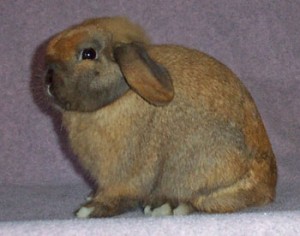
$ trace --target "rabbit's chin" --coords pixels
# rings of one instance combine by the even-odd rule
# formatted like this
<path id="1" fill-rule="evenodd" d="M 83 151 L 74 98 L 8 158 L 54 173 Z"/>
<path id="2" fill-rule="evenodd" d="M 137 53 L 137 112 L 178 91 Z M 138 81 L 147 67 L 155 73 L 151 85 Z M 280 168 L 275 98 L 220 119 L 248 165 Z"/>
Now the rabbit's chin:
<path id="1" fill-rule="evenodd" d="M 46 86 L 45 92 L 48 101 L 54 109 L 62 113 L 67 111 L 76 112 L 88 112 L 86 113 L 94 112 L 98 111 L 98 110 L 110 105 L 119 99 L 129 91 L 129 87 L 118 93 L 113 97 L 104 101 L 100 99 L 99 98 L 99 102 L 94 102 L 93 104 L 89 103 L 86 104 L 74 101 L 75 102 L 67 101 L 62 101 L 56 96 L 52 93 L 49 87 L 50 86 Z"/>

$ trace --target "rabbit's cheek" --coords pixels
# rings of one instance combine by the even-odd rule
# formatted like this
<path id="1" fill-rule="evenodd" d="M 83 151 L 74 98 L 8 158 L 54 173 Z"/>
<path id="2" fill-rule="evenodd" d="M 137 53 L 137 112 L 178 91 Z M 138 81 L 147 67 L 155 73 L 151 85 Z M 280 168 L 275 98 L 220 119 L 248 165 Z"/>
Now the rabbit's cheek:
<path id="1" fill-rule="evenodd" d="M 62 76 L 63 79 L 58 79 L 60 80 L 53 79 L 53 84 L 51 89 L 48 89 L 53 97 L 54 97 L 55 103 L 65 110 L 70 110 L 84 112 L 89 112 L 97 110 L 115 101 L 129 90 L 129 87 L 126 82 L 121 73 L 106 73 L 96 70 L 90 70 L 85 73 L 73 73 L 71 77 L 66 77 Z"/>
<path id="2" fill-rule="evenodd" d="M 76 94 L 74 97 L 75 101 L 78 105 L 78 111 L 94 111 L 108 105 L 116 100 L 124 94 L 129 88 L 122 75 L 118 75 L 114 76 L 110 75 L 103 75 L 100 73 L 97 77 L 91 78 L 87 78 L 81 79 L 78 83 Z"/>

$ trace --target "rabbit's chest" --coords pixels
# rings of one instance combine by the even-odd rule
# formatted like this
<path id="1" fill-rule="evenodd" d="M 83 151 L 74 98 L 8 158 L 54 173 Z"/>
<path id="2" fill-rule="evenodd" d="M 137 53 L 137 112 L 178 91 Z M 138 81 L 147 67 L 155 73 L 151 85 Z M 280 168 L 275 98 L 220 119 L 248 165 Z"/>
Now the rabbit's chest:
<path id="1" fill-rule="evenodd" d="M 67 130 L 70 143 L 73 151 L 76 155 L 81 163 L 92 175 L 102 179 L 108 179 L 108 176 L 119 176 L 122 167 L 127 166 L 126 156 L 129 156 L 133 151 L 129 144 L 133 142 L 132 137 L 136 135 L 134 133 L 135 131 L 133 122 L 128 113 L 125 114 L 121 113 L 114 115 L 111 111 L 108 117 L 104 113 L 100 113 L 90 114 L 76 113 L 64 114 L 63 118 L 63 122 Z"/>
<path id="2" fill-rule="evenodd" d="M 124 120 L 123 123 L 117 122 L 112 119 L 109 121 L 96 117 L 81 116 L 74 118 L 65 118 L 68 119 L 66 127 L 68 131 L 69 137 L 72 147 L 75 152 L 80 158 L 99 159 L 103 156 L 111 156 L 115 152 L 119 150 L 123 144 L 124 140 L 124 136 L 126 136 L 127 129 Z"/>

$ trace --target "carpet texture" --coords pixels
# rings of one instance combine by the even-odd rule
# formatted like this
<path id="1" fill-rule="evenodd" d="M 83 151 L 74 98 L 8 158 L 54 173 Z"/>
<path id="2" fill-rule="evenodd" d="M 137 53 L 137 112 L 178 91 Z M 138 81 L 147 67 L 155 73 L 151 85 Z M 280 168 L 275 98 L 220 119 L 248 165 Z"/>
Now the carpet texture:
<path id="1" fill-rule="evenodd" d="M 236 0 L 186 0 L 157 0 L 153 1 L 133 0 L 129 1 L 115 0 L 106 1 L 56 0 L 2 0 L 0 6 L 1 33 L 0 38 L 0 181 L 0 235 L 44 235 L 48 234 L 67 235 L 203 235 L 209 234 L 220 235 L 300 235 L 300 229 L 300 105 L 300 1 L 280 1 L 254 0 L 250 1 Z M 263 208 L 251 208 L 239 213 L 219 215 L 195 214 L 185 217 L 148 218 L 144 216 L 139 209 L 110 219 L 77 220 L 72 214 L 90 192 L 91 184 L 85 177 L 69 147 L 59 114 L 47 104 L 43 92 L 43 56 L 47 40 L 56 33 L 87 18 L 122 15 L 142 25 L 155 43 L 175 43 L 198 49 L 215 57 L 230 67 L 240 78 L 254 97 L 263 119 L 277 158 L 279 177 L 276 202 Z"/>

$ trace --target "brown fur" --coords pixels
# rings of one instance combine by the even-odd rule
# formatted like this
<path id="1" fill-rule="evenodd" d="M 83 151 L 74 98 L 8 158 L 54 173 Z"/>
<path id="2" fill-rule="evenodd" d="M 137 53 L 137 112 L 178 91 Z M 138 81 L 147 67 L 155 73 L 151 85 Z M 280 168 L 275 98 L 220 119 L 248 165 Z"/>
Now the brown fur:
<path id="1" fill-rule="evenodd" d="M 48 46 L 47 57 L 49 65 L 64 68 L 55 70 L 53 94 L 56 100 L 67 99 L 69 103 L 67 107 L 60 101 L 56 102 L 63 108 L 63 122 L 68 131 L 71 145 L 83 166 L 98 183 L 98 189 L 92 201 L 85 205 L 95 208 L 90 217 L 99 217 L 116 215 L 139 204 L 157 206 L 169 201 L 175 207 L 182 201 L 200 211 L 211 212 L 233 212 L 247 207 L 268 203 L 274 199 L 277 174 L 275 158 L 259 113 L 250 95 L 235 75 L 225 66 L 211 57 L 198 51 L 174 45 L 151 45 L 139 27 L 122 18 L 101 18 L 87 21 L 60 34 L 53 39 Z M 82 104 L 85 98 L 81 100 L 77 98 L 74 83 L 80 86 L 79 74 L 87 74 L 98 69 L 101 70 L 97 76 L 88 75 L 85 84 L 86 96 L 90 96 L 88 85 L 96 80 L 101 84 L 101 76 L 107 75 L 115 84 L 122 80 L 120 75 L 124 76 L 128 87 L 106 103 Z M 78 45 L 91 39 L 101 38 L 104 48 L 99 52 L 102 68 L 95 67 L 92 61 L 76 62 L 75 49 Z M 130 42 L 142 42 L 137 44 Z"/>

